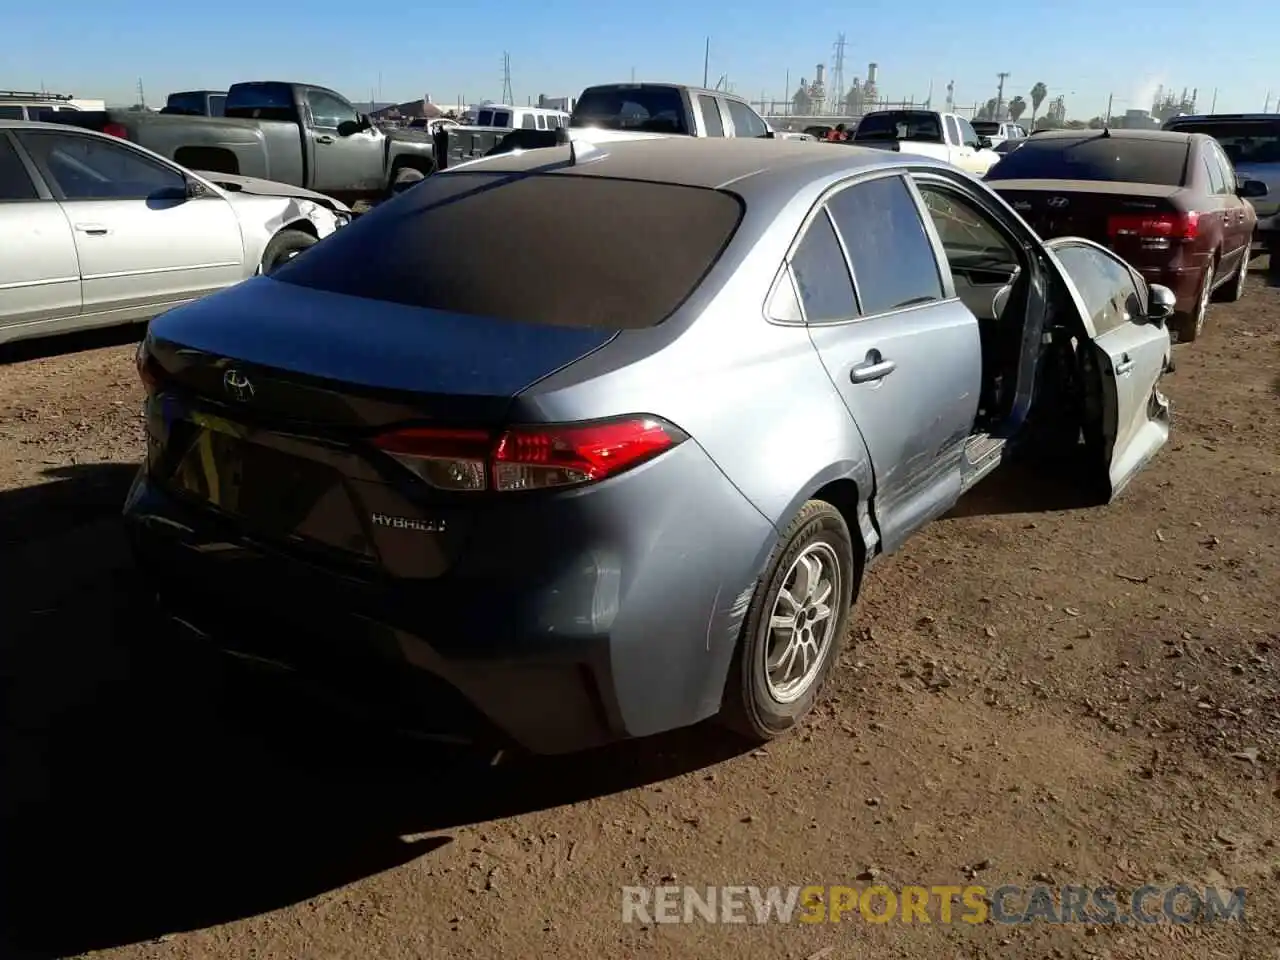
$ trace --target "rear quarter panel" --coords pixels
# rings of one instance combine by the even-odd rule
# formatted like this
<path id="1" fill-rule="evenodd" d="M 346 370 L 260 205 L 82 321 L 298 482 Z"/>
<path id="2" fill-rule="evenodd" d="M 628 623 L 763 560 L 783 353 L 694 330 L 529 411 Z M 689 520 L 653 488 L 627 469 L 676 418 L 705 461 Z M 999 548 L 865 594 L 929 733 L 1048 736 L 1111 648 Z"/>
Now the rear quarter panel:
<path id="1" fill-rule="evenodd" d="M 676 317 L 653 329 L 625 332 L 604 348 L 535 386 L 520 399 L 550 420 L 568 420 L 634 413 L 651 413 L 668 419 L 690 434 L 740 492 L 778 531 L 784 528 L 816 489 L 836 479 L 853 480 L 863 500 L 872 493 L 872 477 L 866 448 L 803 326 L 771 323 L 763 313 L 769 292 L 803 217 L 822 192 L 817 188 L 790 207 L 774 229 L 762 229 L 756 217 L 773 217 L 767 210 L 748 214 L 738 234 L 761 235 L 750 251 L 728 251 Z M 755 563 L 761 567 L 773 544 L 763 544 Z"/>

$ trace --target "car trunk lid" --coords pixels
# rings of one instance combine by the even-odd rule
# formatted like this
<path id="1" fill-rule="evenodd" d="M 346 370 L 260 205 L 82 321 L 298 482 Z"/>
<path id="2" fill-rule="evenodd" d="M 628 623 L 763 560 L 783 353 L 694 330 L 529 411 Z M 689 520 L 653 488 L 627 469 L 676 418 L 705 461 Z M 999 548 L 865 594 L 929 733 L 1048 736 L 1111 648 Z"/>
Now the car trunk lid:
<path id="1" fill-rule="evenodd" d="M 1175 216 L 1186 211 L 1182 198 L 1184 191 L 1181 187 L 1125 182 L 1054 180 L 995 180 L 987 183 L 1045 239 L 1068 236 L 1079 236 L 1110 247 L 1122 256 L 1143 260 L 1142 237 L 1126 229 L 1114 230 L 1113 217 L 1136 221 L 1148 217 Z"/>
<path id="2" fill-rule="evenodd" d="M 609 342 L 617 331 L 529 324 L 371 301 L 259 279 L 155 319 L 141 355 L 148 393 L 148 466 L 153 480 L 188 502 L 219 514 L 242 535 L 309 558 L 368 574 L 427 579 L 447 572 L 463 548 L 475 513 L 490 495 L 451 475 L 452 460 L 433 474 L 414 469 L 380 446 L 380 438 L 401 428 L 426 426 L 452 432 L 483 451 L 488 437 L 496 437 L 517 393 Z"/>

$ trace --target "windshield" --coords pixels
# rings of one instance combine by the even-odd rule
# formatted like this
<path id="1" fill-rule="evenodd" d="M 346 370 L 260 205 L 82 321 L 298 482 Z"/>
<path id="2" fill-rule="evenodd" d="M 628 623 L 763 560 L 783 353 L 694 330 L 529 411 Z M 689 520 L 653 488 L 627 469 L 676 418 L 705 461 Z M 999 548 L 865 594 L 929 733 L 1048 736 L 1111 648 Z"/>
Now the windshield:
<path id="1" fill-rule="evenodd" d="M 986 180 L 1041 179 L 1124 182 L 1171 186 L 1183 186 L 1189 146 L 1182 138 L 1170 139 L 1111 137 L 1097 135 L 1086 138 L 1029 138 L 1018 149 L 1006 154 L 986 176 Z"/>
<path id="2" fill-rule="evenodd" d="M 682 96 L 677 88 L 662 86 L 622 86 L 591 87 L 585 90 L 573 110 L 570 122 L 571 127 L 596 127 L 608 129 L 680 134 L 689 133 L 685 120 L 685 108 Z"/>
<path id="3" fill-rule="evenodd" d="M 919 111 L 888 111 L 865 115 L 854 133 L 854 140 L 906 140 L 923 142 L 944 143 L 943 134 L 938 114 Z"/>
<path id="4" fill-rule="evenodd" d="M 1280 163 L 1280 116 L 1273 120 L 1228 121 L 1210 119 L 1188 122 L 1174 121 L 1167 127 L 1181 132 L 1206 134 L 1215 138 L 1233 164 L 1250 163 Z"/>
<path id="5" fill-rule="evenodd" d="M 567 174 L 487 173 L 459 170 L 430 177 L 395 200 L 385 203 L 272 274 L 274 280 L 341 294 L 444 311 L 560 326 L 638 329 L 662 323 L 696 288 L 732 239 L 742 216 L 742 200 L 724 191 L 659 183 Z"/>
<path id="6" fill-rule="evenodd" d="M 984 136 L 994 136 L 999 134 L 1001 125 L 997 122 L 987 121 L 972 121 L 971 125 L 978 134 Z"/>

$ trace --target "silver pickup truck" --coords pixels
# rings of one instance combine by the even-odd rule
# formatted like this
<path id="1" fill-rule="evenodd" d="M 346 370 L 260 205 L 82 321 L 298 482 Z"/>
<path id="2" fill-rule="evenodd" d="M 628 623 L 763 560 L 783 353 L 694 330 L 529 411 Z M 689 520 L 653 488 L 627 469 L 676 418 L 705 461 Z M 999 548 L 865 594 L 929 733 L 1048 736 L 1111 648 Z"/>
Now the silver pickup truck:
<path id="1" fill-rule="evenodd" d="M 1258 180 L 1268 185 L 1268 193 L 1263 197 L 1249 201 L 1254 206 L 1257 216 L 1253 245 L 1255 250 L 1264 250 L 1273 254 L 1273 262 L 1280 253 L 1280 114 L 1212 114 L 1180 116 L 1165 122 L 1164 129 L 1192 133 L 1203 133 L 1215 138 L 1233 164 L 1238 180 Z"/>

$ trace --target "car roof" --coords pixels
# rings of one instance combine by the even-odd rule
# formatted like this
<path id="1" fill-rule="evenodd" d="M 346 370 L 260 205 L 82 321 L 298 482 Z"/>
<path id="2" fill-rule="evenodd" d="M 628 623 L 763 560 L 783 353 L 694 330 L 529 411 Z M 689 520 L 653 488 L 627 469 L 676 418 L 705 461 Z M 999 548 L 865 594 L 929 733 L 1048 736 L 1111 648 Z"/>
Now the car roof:
<path id="1" fill-rule="evenodd" d="M 63 132 L 77 132 L 95 135 L 101 135 L 96 132 L 79 127 L 41 121 L 32 121 L 12 119 L 0 119 L 0 129 L 27 129 Z"/>
<path id="2" fill-rule="evenodd" d="M 1225 113 L 1223 114 L 1191 115 L 1181 115 L 1168 119 L 1165 123 L 1198 123 L 1213 122 L 1266 121 L 1280 122 L 1280 118 L 1275 113 Z"/>
<path id="3" fill-rule="evenodd" d="M 748 103 L 743 96 L 720 90 L 683 84 L 671 81 L 619 81 L 615 82 L 590 84 L 584 91 L 605 88 L 642 88 L 646 87 L 685 90 L 692 96 L 705 95 Z"/>
<path id="4" fill-rule="evenodd" d="M 570 166 L 570 149 L 563 145 L 494 156 L 459 167 L 456 172 L 564 173 L 708 188 L 724 188 L 732 184 L 739 193 L 749 183 L 762 187 L 792 177 L 808 182 L 832 175 L 900 165 L 899 153 L 844 144 L 815 146 L 814 142 L 776 139 L 670 137 L 606 142 L 595 146 L 575 145 L 579 162 Z M 947 166 L 927 158 L 911 157 L 912 165 Z"/>
<path id="5" fill-rule="evenodd" d="M 1178 141 L 1185 142 L 1205 135 L 1188 132 L 1150 129 L 1112 128 L 1104 129 L 1089 129 L 1066 129 L 1039 131 L 1036 137 L 1037 141 L 1060 139 L 1087 139 L 1107 136 L 1111 138 L 1133 140 Z"/>

